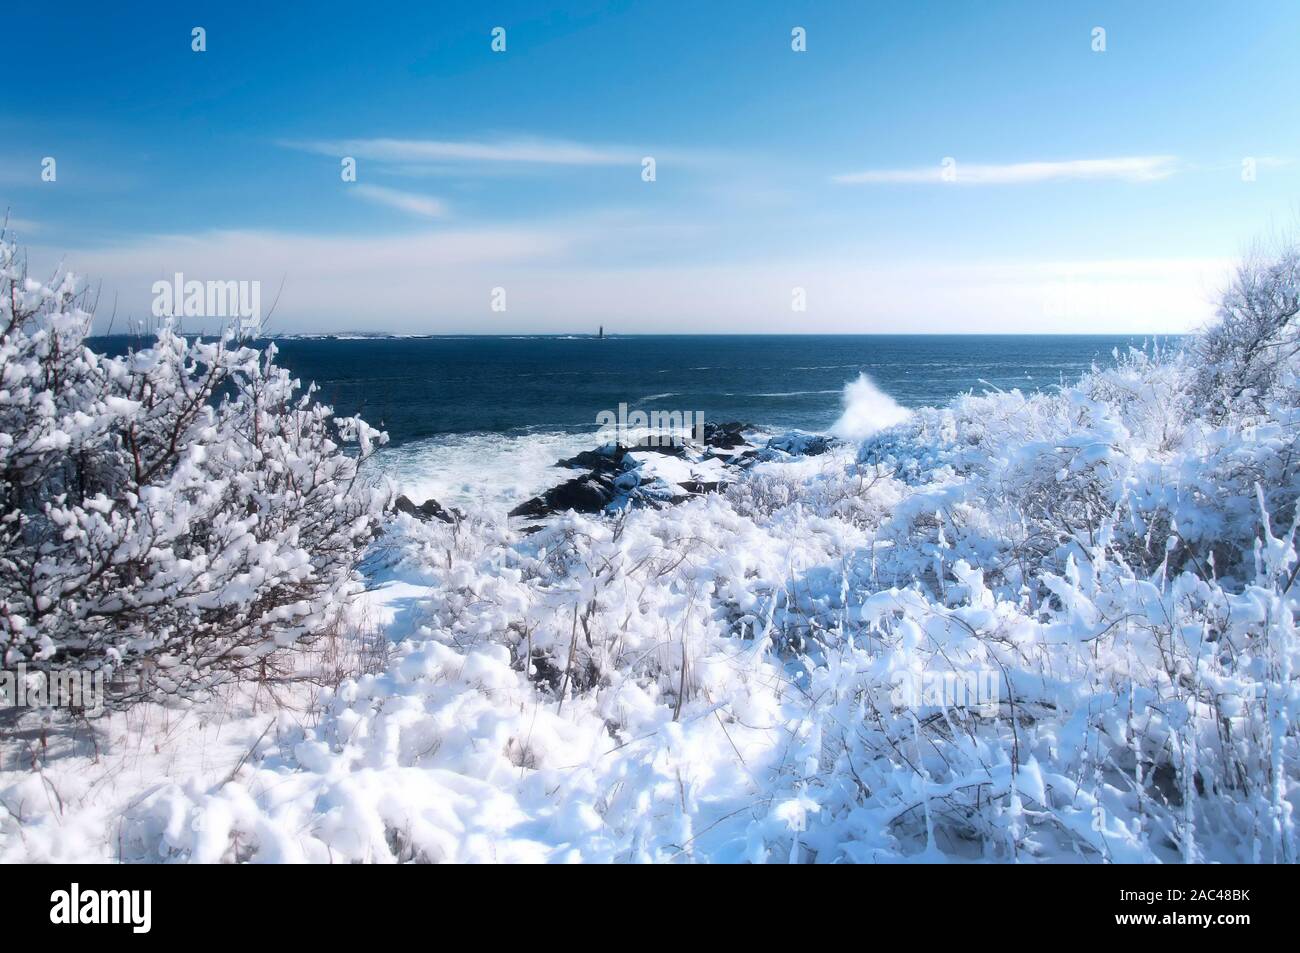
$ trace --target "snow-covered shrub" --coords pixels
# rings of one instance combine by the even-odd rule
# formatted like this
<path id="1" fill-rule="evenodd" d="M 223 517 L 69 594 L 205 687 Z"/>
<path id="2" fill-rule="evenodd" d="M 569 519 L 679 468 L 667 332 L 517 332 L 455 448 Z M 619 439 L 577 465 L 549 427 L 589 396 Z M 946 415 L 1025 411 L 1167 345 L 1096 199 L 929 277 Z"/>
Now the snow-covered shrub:
<path id="1" fill-rule="evenodd" d="M 69 275 L 48 286 L 28 278 L 11 244 L 0 244 L 0 645 L 3 665 L 105 667 L 115 678 L 117 701 L 154 693 L 188 693 L 260 664 L 273 651 L 311 634 L 340 596 L 356 585 L 354 564 L 375 533 L 386 498 L 359 473 L 379 437 L 360 419 L 335 417 L 274 362 L 274 353 L 237 346 L 230 336 L 216 341 L 188 340 L 164 326 L 151 344 L 117 359 L 97 354 L 85 345 L 91 321 Z M 343 441 L 359 442 L 359 454 L 344 453 Z"/>
<path id="2" fill-rule="evenodd" d="M 1193 383 L 1194 398 L 1209 419 L 1218 422 L 1232 413 L 1255 413 L 1261 411 L 1271 397 L 1281 397 L 1280 389 L 1293 400 L 1300 391 L 1296 377 L 1296 358 L 1300 350 L 1300 329 L 1296 319 L 1300 312 L 1300 246 L 1291 245 L 1273 256 L 1256 253 L 1238 268 L 1217 309 L 1217 322 L 1200 337 L 1196 347 L 1196 371 Z"/>

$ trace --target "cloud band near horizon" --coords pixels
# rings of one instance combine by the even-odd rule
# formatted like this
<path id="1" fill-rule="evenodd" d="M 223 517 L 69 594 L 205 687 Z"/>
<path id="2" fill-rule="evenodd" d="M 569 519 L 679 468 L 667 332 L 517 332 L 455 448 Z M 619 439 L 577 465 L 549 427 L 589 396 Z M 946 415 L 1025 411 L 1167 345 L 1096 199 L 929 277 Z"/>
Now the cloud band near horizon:
<path id="1" fill-rule="evenodd" d="M 1178 160 L 1175 156 L 1155 155 L 1055 161 L 1036 161 L 1001 164 L 966 164 L 950 157 L 935 165 L 902 169 L 870 170 L 831 176 L 834 183 L 844 185 L 871 184 L 926 184 L 933 183 L 979 185 L 1018 185 L 1060 180 L 1117 180 L 1133 182 L 1150 182 L 1167 178 L 1177 171 Z"/>

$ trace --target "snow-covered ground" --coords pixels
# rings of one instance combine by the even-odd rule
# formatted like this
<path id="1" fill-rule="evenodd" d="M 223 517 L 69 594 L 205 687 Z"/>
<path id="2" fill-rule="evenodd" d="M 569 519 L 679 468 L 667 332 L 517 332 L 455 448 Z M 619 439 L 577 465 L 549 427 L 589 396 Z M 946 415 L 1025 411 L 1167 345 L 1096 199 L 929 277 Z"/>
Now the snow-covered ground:
<path id="1" fill-rule="evenodd" d="M 36 715 L 4 750 L 0 774 L 0 860 L 255 861 L 1296 861 L 1299 782 L 1294 467 L 1289 463 L 1300 418 L 1290 405 L 1210 426 L 1186 405 L 1180 360 L 1133 354 L 1057 394 L 988 393 L 870 426 L 860 406 L 845 414 L 861 442 L 758 464 L 737 485 L 672 506 L 559 517 L 523 537 L 490 505 L 455 525 L 395 516 L 365 565 L 370 586 L 326 645 L 296 666 L 337 677 L 241 688 L 184 709 L 144 705 L 86 726 L 41 727 Z"/>

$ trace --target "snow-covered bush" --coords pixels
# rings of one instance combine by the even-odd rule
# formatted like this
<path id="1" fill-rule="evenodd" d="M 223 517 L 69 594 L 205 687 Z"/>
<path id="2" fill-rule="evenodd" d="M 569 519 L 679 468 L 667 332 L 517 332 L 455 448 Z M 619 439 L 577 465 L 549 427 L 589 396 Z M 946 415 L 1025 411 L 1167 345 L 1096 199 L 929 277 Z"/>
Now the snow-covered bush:
<path id="1" fill-rule="evenodd" d="M 1296 357 L 1300 350 L 1300 245 L 1289 245 L 1273 256 L 1257 252 L 1238 268 L 1217 309 L 1217 322 L 1202 335 L 1197 344 L 1197 360 L 1193 394 L 1209 419 L 1219 421 L 1233 413 L 1246 414 L 1262 411 L 1271 398 L 1290 396 L 1292 405 L 1300 387 L 1296 377 Z"/>
<path id="2" fill-rule="evenodd" d="M 333 604 L 355 584 L 354 564 L 375 533 L 386 498 L 359 474 L 378 437 L 359 419 L 337 419 L 274 362 L 274 353 L 237 346 L 230 336 L 213 342 L 185 338 L 164 326 L 152 343 L 122 357 L 106 357 L 85 346 L 91 319 L 67 274 L 48 286 L 28 278 L 12 244 L 0 243 L 0 661 L 2 665 L 104 667 L 114 678 L 111 702 L 157 693 L 189 693 L 259 664 L 271 653 L 313 633 Z M 360 442 L 360 454 L 344 453 L 343 441 Z"/>

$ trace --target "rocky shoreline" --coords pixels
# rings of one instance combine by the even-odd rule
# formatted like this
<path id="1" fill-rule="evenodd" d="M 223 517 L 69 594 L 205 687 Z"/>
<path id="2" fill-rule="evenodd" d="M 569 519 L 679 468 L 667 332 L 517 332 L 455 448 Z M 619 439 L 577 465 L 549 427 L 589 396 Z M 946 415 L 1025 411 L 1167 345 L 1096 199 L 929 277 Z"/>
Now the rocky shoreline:
<path id="1" fill-rule="evenodd" d="M 612 442 L 555 462 L 554 467 L 583 472 L 517 505 L 507 515 L 536 523 L 565 512 L 594 513 L 631 506 L 669 506 L 703 494 L 718 492 L 756 463 L 793 457 L 822 455 L 838 442 L 826 435 L 797 432 L 761 439 L 752 424 L 733 421 L 703 425 L 703 439 L 661 444 L 646 438 L 631 446 Z M 394 500 L 393 510 L 427 521 L 455 522 L 464 516 L 458 510 L 445 508 L 432 498 L 419 505 L 402 494 Z"/>

